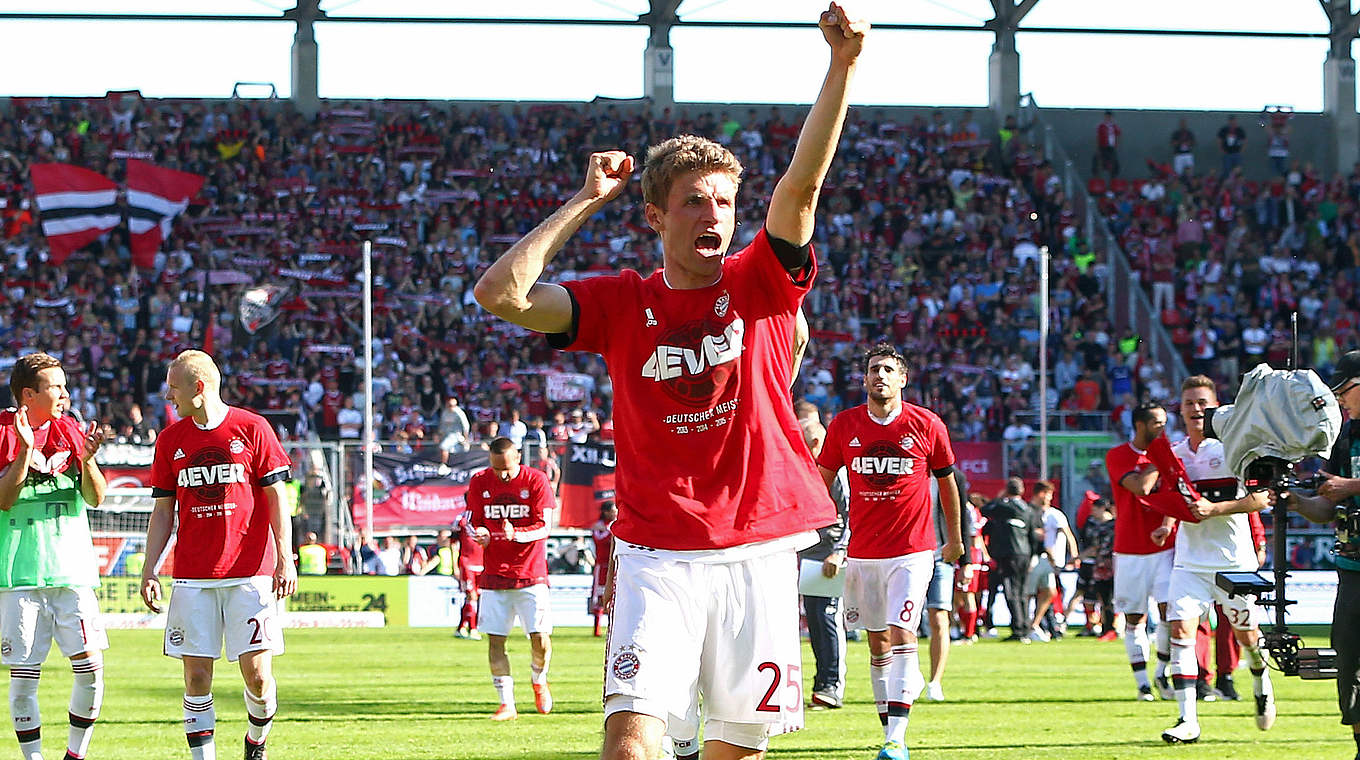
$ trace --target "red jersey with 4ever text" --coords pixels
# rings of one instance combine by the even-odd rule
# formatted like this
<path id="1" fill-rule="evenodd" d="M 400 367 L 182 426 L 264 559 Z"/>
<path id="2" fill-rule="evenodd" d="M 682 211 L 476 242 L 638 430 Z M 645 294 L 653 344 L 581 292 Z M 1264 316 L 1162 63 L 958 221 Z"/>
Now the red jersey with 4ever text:
<path id="1" fill-rule="evenodd" d="M 850 541 L 847 556 L 863 559 L 895 557 L 937 548 L 929 483 L 933 471 L 951 467 L 955 460 L 948 432 L 938 416 L 926 408 L 903 402 L 899 414 L 885 425 L 870 419 L 867 404 L 852 408 L 836 416 L 831 423 L 817 464 L 833 471 L 847 467 L 850 493 L 849 506 Z"/>
<path id="2" fill-rule="evenodd" d="M 816 471 L 793 414 L 790 390 L 795 314 L 815 274 L 815 256 L 804 281 L 796 282 L 778 261 L 763 229 L 747 248 L 725 259 L 718 283 L 689 291 L 669 288 L 660 269 L 644 280 L 634 271 L 564 283 L 577 302 L 576 334 L 549 338 L 556 347 L 601 353 L 608 366 L 615 393 L 616 487 L 619 514 L 612 531 L 621 541 L 666 550 L 713 550 L 789 536 L 835 522 L 836 512 Z"/>
<path id="3" fill-rule="evenodd" d="M 150 481 L 156 495 L 175 495 L 179 520 L 173 557 L 175 578 L 190 579 L 243 578 L 272 575 L 277 563 L 269 511 L 262 487 L 288 476 L 291 464 L 275 433 L 261 415 L 230 406 L 222 423 L 207 431 L 188 417 L 171 424 L 157 439 Z"/>
<path id="4" fill-rule="evenodd" d="M 543 472 L 527 466 L 519 466 L 519 474 L 504 482 L 489 468 L 478 472 L 469 479 L 466 498 L 470 511 L 471 526 L 488 528 L 491 540 L 483 550 L 483 571 L 479 578 L 479 586 L 484 589 L 500 589 L 517 588 L 547 582 L 546 545 L 546 512 L 555 505 L 550 482 Z M 513 525 L 516 540 L 507 540 L 503 526 L 507 520 Z"/>
<path id="5" fill-rule="evenodd" d="M 1155 467 L 1145 452 L 1135 449 L 1131 443 L 1124 443 L 1110 450 L 1106 456 L 1106 466 L 1110 477 L 1116 512 L 1114 551 L 1118 553 L 1144 555 L 1162 552 L 1174 547 L 1175 529 L 1160 546 L 1151 539 L 1151 533 L 1162 524 L 1163 515 L 1145 505 L 1143 499 L 1119 484 L 1124 476 L 1131 473 L 1140 473 Z"/>

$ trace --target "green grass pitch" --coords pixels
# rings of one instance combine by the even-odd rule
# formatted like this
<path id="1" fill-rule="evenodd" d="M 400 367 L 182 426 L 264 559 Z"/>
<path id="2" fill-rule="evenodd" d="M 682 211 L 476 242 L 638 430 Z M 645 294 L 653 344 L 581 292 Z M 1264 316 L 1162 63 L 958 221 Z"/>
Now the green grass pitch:
<path id="1" fill-rule="evenodd" d="M 337 759 L 486 760 L 505 758 L 597 758 L 601 732 L 600 691 L 603 642 L 581 629 L 558 629 L 551 678 L 557 708 L 549 717 L 534 713 L 529 685 L 527 640 L 512 637 L 510 649 L 521 717 L 506 725 L 487 721 L 495 700 L 487 670 L 485 643 L 454 639 L 446 629 L 393 629 L 377 630 L 296 630 L 287 632 L 288 653 L 275 661 L 281 701 L 270 745 L 271 758 Z M 1201 704 L 1202 739 L 1194 746 L 1166 746 L 1159 733 L 1175 721 L 1174 702 L 1138 703 L 1122 644 L 1070 638 L 1065 641 L 1024 646 L 992 641 L 954 648 L 945 680 L 946 703 L 917 703 L 907 736 L 913 758 L 1074 758 L 1233 758 L 1306 760 L 1351 757 L 1355 751 L 1348 729 L 1338 724 L 1333 683 L 1275 677 L 1280 716 L 1273 731 L 1259 732 L 1253 724 L 1251 702 Z M 112 648 L 106 653 L 106 697 L 89 756 L 93 760 L 188 758 L 181 724 L 182 682 L 178 662 L 162 656 L 159 631 L 110 631 Z M 772 740 L 771 757 L 808 759 L 873 758 L 882 734 L 868 696 L 866 644 L 850 643 L 847 706 L 841 710 L 808 712 L 806 730 Z M 246 719 L 240 677 L 234 665 L 220 661 L 215 688 L 219 758 L 239 758 Z M 46 757 L 60 757 L 65 744 L 70 673 L 65 661 L 55 655 L 45 665 L 41 689 Z M 13 734 L 7 731 L 0 758 L 19 756 Z M 1239 690 L 1250 692 L 1250 674 L 1238 671 Z M 805 674 L 812 663 L 805 644 Z"/>

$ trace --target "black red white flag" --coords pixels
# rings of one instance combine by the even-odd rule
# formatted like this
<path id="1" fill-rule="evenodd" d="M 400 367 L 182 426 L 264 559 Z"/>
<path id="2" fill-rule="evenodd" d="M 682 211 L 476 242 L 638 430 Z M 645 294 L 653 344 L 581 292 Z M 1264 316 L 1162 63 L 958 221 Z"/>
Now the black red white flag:
<path id="1" fill-rule="evenodd" d="M 130 240 L 133 263 L 136 267 L 149 268 L 153 266 L 155 254 L 169 234 L 174 217 L 183 212 L 202 187 L 205 176 L 162 168 L 131 158 L 127 163 L 127 194 Z"/>
<path id="2" fill-rule="evenodd" d="M 50 248 L 50 263 L 62 265 L 72 252 L 88 244 L 121 223 L 121 214 L 116 204 L 117 187 L 114 182 L 95 172 L 72 165 L 59 163 L 32 164 L 30 170 L 43 230 Z"/>

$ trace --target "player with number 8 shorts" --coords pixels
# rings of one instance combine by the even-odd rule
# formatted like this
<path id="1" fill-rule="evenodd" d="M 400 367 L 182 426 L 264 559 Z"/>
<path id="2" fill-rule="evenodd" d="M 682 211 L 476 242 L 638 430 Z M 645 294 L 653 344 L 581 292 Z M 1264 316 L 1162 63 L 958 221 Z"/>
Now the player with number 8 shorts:
<path id="1" fill-rule="evenodd" d="M 906 359 L 892 346 L 882 342 L 866 352 L 864 380 L 868 403 L 841 412 L 832 421 L 817 465 L 829 490 L 841 466 L 848 470 L 850 535 L 845 594 L 847 627 L 869 630 L 871 684 L 885 735 L 878 757 L 884 760 L 905 760 L 905 733 L 912 704 L 926 684 L 919 667 L 916 636 L 934 569 L 937 543 L 929 478 L 936 478 L 945 521 L 941 560 L 951 564 L 962 555 L 960 497 L 953 473 L 955 460 L 945 423 L 930 410 L 902 401 L 901 395 L 907 381 Z"/>

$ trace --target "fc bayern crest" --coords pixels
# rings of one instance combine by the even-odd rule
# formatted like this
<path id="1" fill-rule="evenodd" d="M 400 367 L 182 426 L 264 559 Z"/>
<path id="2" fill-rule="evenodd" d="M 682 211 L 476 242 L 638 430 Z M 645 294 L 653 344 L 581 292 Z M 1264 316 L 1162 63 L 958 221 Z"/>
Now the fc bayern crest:
<path id="1" fill-rule="evenodd" d="M 10 656 L 13 650 L 11 641 L 7 638 L 0 641 L 0 654 L 6 657 Z"/>
<path id="2" fill-rule="evenodd" d="M 522 489 L 520 492 L 520 499 L 528 499 L 530 495 L 529 489 Z"/>
<path id="3" fill-rule="evenodd" d="M 714 310 L 715 314 L 719 317 L 723 317 L 727 314 L 730 304 L 730 294 L 725 290 L 720 297 L 715 301 Z"/>
<path id="4" fill-rule="evenodd" d="M 640 668 L 640 661 L 636 654 L 630 651 L 625 651 L 616 656 L 612 666 L 612 671 L 615 677 L 624 680 L 629 680 L 636 676 Z"/>
<path id="5" fill-rule="evenodd" d="M 910 435 L 905 435 L 899 442 L 899 444 L 903 450 L 909 450 L 914 447 L 915 442 L 914 438 Z"/>
<path id="6" fill-rule="evenodd" d="M 228 447 L 233 454 L 241 454 L 245 449 L 245 443 L 239 439 L 232 439 Z"/>
<path id="7" fill-rule="evenodd" d="M 178 628 L 171 628 L 168 634 L 167 638 L 170 644 L 177 647 L 180 646 L 184 643 L 184 631 Z"/>

